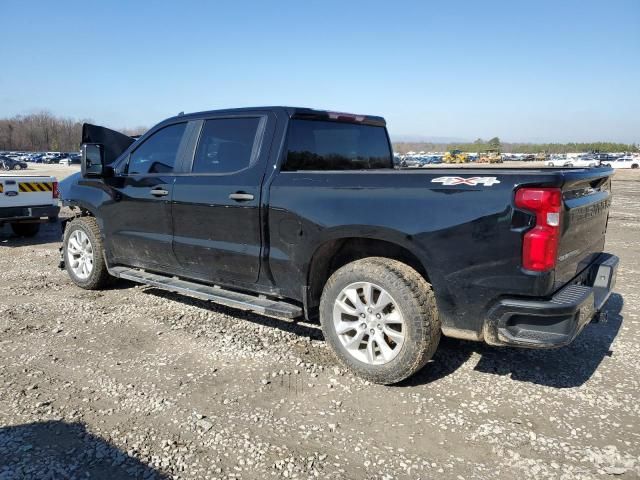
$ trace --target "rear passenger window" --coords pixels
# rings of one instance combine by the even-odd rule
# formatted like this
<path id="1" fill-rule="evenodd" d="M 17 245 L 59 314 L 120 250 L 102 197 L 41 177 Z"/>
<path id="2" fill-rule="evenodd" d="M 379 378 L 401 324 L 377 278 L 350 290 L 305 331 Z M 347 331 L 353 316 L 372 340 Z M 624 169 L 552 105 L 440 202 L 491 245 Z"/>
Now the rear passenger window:
<path id="1" fill-rule="evenodd" d="M 174 168 L 179 147 L 186 127 L 186 123 L 179 123 L 162 128 L 153 134 L 146 140 L 131 154 L 127 171 L 128 174 L 140 174 L 171 173 Z"/>
<path id="2" fill-rule="evenodd" d="M 249 166 L 254 155 L 254 151 L 257 146 L 256 138 L 258 133 L 261 117 L 252 118 L 224 118 L 207 120 L 203 126 L 192 169 L 193 173 L 229 173 L 241 170 Z"/>
<path id="3" fill-rule="evenodd" d="M 391 150 L 385 128 L 377 126 L 316 120 L 292 119 L 288 136 L 288 149 L 287 158 L 282 170 L 286 171 L 307 170 L 353 170 L 387 168 L 393 167 Z"/>

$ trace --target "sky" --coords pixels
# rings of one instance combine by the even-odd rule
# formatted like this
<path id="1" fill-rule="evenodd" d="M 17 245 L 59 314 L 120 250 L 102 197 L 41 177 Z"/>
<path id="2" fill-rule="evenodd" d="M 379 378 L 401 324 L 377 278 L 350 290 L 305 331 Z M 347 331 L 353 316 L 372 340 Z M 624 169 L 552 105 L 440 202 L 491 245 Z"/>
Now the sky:
<path id="1" fill-rule="evenodd" d="M 394 140 L 500 138 L 504 141 L 606 141 L 640 142 L 640 0 L 420 1 L 287 1 L 171 1 L 119 2 L 0 0 L 0 117 L 46 110 L 57 115 L 83 119 L 114 128 L 150 126 L 176 113 L 246 106 L 275 105 L 300 106 L 385 116 Z"/>

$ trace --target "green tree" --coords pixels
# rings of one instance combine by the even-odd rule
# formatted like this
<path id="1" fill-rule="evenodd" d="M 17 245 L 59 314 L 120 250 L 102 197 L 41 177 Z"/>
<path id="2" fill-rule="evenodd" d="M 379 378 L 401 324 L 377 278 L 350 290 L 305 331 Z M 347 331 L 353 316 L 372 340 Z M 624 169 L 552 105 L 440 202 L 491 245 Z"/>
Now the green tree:
<path id="1" fill-rule="evenodd" d="M 488 142 L 489 148 L 492 150 L 501 151 L 501 147 L 502 147 L 499 137 L 492 137 Z"/>

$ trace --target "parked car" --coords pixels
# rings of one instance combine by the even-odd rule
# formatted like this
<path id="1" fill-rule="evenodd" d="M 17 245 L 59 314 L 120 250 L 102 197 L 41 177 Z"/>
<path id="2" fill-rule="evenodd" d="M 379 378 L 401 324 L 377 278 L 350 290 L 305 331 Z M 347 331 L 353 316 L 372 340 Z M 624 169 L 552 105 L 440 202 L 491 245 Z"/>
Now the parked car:
<path id="1" fill-rule="evenodd" d="M 600 165 L 600 160 L 599 160 L 593 156 L 585 155 L 586 156 L 573 157 L 561 159 L 556 158 L 545 161 L 545 165 L 552 167 L 595 167 Z"/>
<path id="2" fill-rule="evenodd" d="M 0 156 L 0 168 L 7 170 L 27 169 L 28 165 L 26 162 L 5 156 Z"/>
<path id="3" fill-rule="evenodd" d="M 640 164 L 640 157 L 634 156 L 624 156 L 617 159 L 607 162 L 607 166 L 610 166 L 615 169 L 635 169 L 639 168 Z"/>
<path id="4" fill-rule="evenodd" d="M 82 170 L 61 182 L 63 203 L 78 213 L 65 227 L 60 263 L 77 287 L 98 290 L 117 277 L 267 315 L 319 319 L 326 339 L 340 361 L 361 377 L 383 384 L 397 383 L 423 367 L 436 351 L 441 335 L 515 347 L 546 348 L 567 345 L 600 312 L 614 287 L 618 258 L 603 252 L 611 194 L 611 169 L 432 168 L 395 170 L 384 118 L 298 108 L 275 107 L 202 112 L 177 116 L 161 122 L 137 140 L 93 125 L 84 125 Z"/>
<path id="5" fill-rule="evenodd" d="M 81 161 L 81 156 L 78 154 L 69 154 L 62 158 L 59 162 L 59 164 L 68 166 L 74 164 L 80 165 Z"/>

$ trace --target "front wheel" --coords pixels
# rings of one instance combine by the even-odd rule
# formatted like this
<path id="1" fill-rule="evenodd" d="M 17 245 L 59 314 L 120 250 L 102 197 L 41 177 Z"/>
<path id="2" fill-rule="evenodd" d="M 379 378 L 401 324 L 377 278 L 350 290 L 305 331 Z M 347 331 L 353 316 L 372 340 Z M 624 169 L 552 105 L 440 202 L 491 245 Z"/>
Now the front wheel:
<path id="1" fill-rule="evenodd" d="M 64 235 L 63 248 L 65 267 L 72 281 L 79 287 L 90 290 L 95 290 L 105 287 L 109 282 L 111 278 L 107 270 L 103 255 L 103 245 L 98 225 L 94 217 L 78 217 L 67 224 Z"/>
<path id="2" fill-rule="evenodd" d="M 433 355 L 440 340 L 440 320 L 431 287 L 420 274 L 410 267 L 398 261 L 379 257 L 371 257 L 347 264 L 336 271 L 329 279 L 324 288 L 320 304 L 320 318 L 325 338 L 341 362 L 360 377 L 373 382 L 383 384 L 392 384 L 402 381 L 422 368 Z"/>

